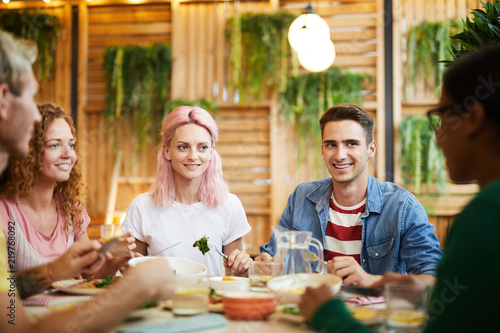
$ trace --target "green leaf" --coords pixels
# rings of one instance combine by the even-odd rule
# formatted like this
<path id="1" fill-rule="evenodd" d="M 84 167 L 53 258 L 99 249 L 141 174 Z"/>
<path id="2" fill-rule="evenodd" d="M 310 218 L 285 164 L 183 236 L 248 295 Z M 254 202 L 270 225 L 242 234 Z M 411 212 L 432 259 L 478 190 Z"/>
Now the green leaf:
<path id="1" fill-rule="evenodd" d="M 488 24 L 489 28 L 490 28 L 494 35 L 496 35 L 496 37 L 500 38 L 500 29 L 497 27 L 491 24 Z"/>

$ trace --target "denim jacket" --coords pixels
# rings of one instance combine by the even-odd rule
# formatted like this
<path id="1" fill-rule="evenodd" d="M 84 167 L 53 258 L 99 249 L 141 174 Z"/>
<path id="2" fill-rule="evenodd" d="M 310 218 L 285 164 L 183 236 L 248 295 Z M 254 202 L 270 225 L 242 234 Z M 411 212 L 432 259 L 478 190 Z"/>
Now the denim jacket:
<path id="1" fill-rule="evenodd" d="M 360 255 L 362 268 L 370 274 L 381 275 L 388 271 L 400 273 L 425 274 L 436 275 L 436 265 L 440 261 L 442 254 L 439 248 L 440 244 L 438 239 L 434 233 L 434 227 L 428 220 L 426 212 L 414 195 L 394 183 L 386 182 L 382 183 L 376 179 L 368 175 L 368 184 L 366 210 L 362 215 L 362 246 Z M 300 184 L 290 196 L 278 224 L 290 230 L 311 231 L 313 236 L 324 243 L 324 237 L 329 217 L 329 202 L 333 189 L 332 178 L 327 178 L 320 180 Z M 276 249 L 274 233 L 268 244 L 261 246 L 260 251 L 274 255 Z"/>

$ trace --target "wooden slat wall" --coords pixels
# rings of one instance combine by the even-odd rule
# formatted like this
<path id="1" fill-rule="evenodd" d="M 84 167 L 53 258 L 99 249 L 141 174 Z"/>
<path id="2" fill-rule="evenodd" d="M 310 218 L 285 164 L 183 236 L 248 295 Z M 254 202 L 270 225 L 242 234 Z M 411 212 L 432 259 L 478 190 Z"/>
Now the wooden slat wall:
<path id="1" fill-rule="evenodd" d="M 224 174 L 230 186 L 230 192 L 236 194 L 242 202 L 252 229 L 251 233 L 244 238 L 245 243 L 254 251 L 262 244 L 267 243 L 270 233 L 270 194 L 271 190 L 270 163 L 270 111 L 268 106 L 248 108 L 235 106 L 220 108 L 216 117 L 220 133 L 219 141 L 216 145 L 216 149 L 221 156 Z"/>
<path id="2" fill-rule="evenodd" d="M 425 20 L 433 22 L 451 19 L 457 20 L 470 15 L 471 9 L 482 8 L 481 2 L 474 0 L 396 0 L 394 4 L 395 19 L 394 32 L 394 38 L 397 43 L 395 54 L 402 55 L 402 43 L 404 43 L 405 34 L 411 26 L 416 25 Z M 478 190 L 476 185 L 450 185 L 448 187 L 448 194 L 440 197 L 419 197 L 419 199 L 429 211 L 429 219 L 436 229 L 436 234 L 439 238 L 443 247 L 445 244 L 447 233 L 453 222 L 455 215 L 460 212 Z M 395 87 L 395 134 L 403 117 L 409 115 L 423 115 L 433 105 L 437 103 L 437 98 L 430 93 L 424 91 L 423 85 L 418 87 L 418 99 L 406 102 L 403 101 L 403 85 L 398 83 Z M 401 56 L 395 56 L 395 72 L 402 73 L 403 64 Z M 396 135 L 396 144 L 395 161 L 397 166 L 399 157 L 398 135 Z M 396 167 L 395 179 L 401 184 L 401 171 Z M 397 79 L 402 81 L 402 75 Z"/>
<path id="3" fill-rule="evenodd" d="M 84 108 L 84 115 L 86 128 L 81 132 L 86 138 L 86 150 L 83 159 L 89 198 L 86 209 L 98 220 L 104 215 L 107 203 L 112 169 L 115 158 L 116 150 L 113 146 L 114 132 L 106 131 L 103 115 L 106 95 L 106 78 L 102 69 L 103 55 L 106 47 L 116 45 L 142 45 L 158 42 L 171 44 L 171 18 L 170 3 L 160 4 L 93 6 L 88 6 L 88 19 L 86 23 L 88 27 L 88 49 L 86 101 Z M 153 172 L 155 143 L 139 154 L 135 154 L 134 144 L 129 133 L 124 131 L 116 134 L 121 142 L 129 142 L 128 148 L 123 153 L 124 163 L 121 172 L 121 176 L 137 176 L 144 177 L 151 176 Z M 121 194 L 117 204 L 119 210 L 128 206 L 132 197 L 145 190 L 144 188 L 127 188 L 120 189 Z M 159 132 L 161 124 L 157 124 Z M 134 194 L 127 195 L 127 191 Z"/>
<path id="4" fill-rule="evenodd" d="M 347 0 L 332 2 L 312 2 L 313 7 L 329 25 L 331 33 L 331 37 L 336 49 L 336 57 L 331 67 L 345 67 L 349 72 L 366 73 L 374 77 L 373 83 L 365 87 L 363 99 L 363 106 L 378 121 L 375 130 L 375 138 L 379 145 L 376 159 L 369 164 L 369 174 L 383 178 L 384 161 L 383 140 L 383 131 L 378 131 L 379 125 L 379 115 L 383 115 L 383 98 L 377 101 L 377 96 L 384 94 L 379 86 L 383 81 L 383 59 L 381 55 L 383 51 L 383 41 L 377 37 L 383 29 L 383 24 L 379 23 L 383 7 L 380 1 L 371 0 Z M 295 128 L 290 128 L 279 115 L 279 107 L 276 106 L 272 131 L 274 136 L 273 145 L 273 183 L 278 188 L 273 193 L 272 223 L 276 224 L 286 203 L 288 196 L 299 183 L 329 176 L 321 156 L 320 148 L 311 143 L 307 148 L 309 157 L 302 165 L 297 166 L 297 151 L 298 143 L 295 139 Z M 280 9 L 299 15 L 303 12 L 308 3 L 303 1 L 281 0 Z M 313 169 L 311 161 L 318 159 L 321 169 Z M 306 73 L 305 69 L 301 69 L 301 73 Z"/>

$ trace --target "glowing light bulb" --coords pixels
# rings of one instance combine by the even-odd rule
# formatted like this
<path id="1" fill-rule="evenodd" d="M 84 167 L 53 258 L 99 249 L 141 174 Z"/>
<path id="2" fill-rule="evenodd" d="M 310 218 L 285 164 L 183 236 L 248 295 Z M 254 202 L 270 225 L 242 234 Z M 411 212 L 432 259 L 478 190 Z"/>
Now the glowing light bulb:
<path id="1" fill-rule="evenodd" d="M 329 68 L 332 64 L 335 58 L 336 54 L 334 45 L 331 40 L 327 40 L 317 45 L 313 48 L 299 52 L 298 55 L 298 60 L 302 67 L 311 72 L 320 72 L 324 71 Z"/>
<path id="2" fill-rule="evenodd" d="M 322 42 L 330 39 L 330 30 L 328 25 L 325 20 L 320 17 L 313 9 L 310 4 L 303 13 L 291 23 L 288 32 L 288 38 L 290 45 L 296 52 L 300 53 L 301 51 L 309 49 Z"/>

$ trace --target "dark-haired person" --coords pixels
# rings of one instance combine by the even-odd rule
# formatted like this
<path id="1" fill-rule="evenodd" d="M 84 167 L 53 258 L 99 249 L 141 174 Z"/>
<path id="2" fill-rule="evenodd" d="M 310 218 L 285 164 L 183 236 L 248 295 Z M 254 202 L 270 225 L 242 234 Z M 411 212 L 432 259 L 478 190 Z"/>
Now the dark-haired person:
<path id="1" fill-rule="evenodd" d="M 300 184 L 291 195 L 279 221 L 279 225 L 287 229 L 312 231 L 312 236 L 323 242 L 325 260 L 328 260 L 328 272 L 341 276 L 344 284 L 371 285 L 381 278 L 385 272 L 411 273 L 417 275 L 424 283 L 433 283 L 436 265 L 441 258 L 438 239 L 424 209 L 413 194 L 390 182 L 381 182 L 368 174 L 368 163 L 375 155 L 376 143 L 373 139 L 373 120 L 369 114 L 358 105 L 344 104 L 329 109 L 320 119 L 320 125 L 322 137 L 322 154 L 331 178 Z M 256 260 L 271 260 L 276 250 L 275 239 L 273 234 L 269 243 L 261 246 L 261 254 Z"/>
<path id="2" fill-rule="evenodd" d="M 425 332 L 500 332 L 500 322 L 498 318 L 498 299 L 500 299 L 498 254 L 500 250 L 500 46 L 489 46 L 472 51 L 453 63 L 443 78 L 443 85 L 438 107 L 427 112 L 436 133 L 436 139 L 444 154 L 451 180 L 458 183 L 477 182 L 480 187 L 480 192 L 457 217 L 449 233 L 443 259 L 437 270 L 437 280 L 433 290 L 428 309 L 429 317 Z M 312 327 L 323 332 L 364 332 L 369 330 L 357 322 L 347 313 L 341 301 L 334 298 L 328 287 L 307 289 L 300 305 L 301 310 L 311 323 Z M 374 287 L 379 287 L 385 283 L 394 281 L 413 284 L 420 282 L 411 275 L 392 274 L 385 275 Z"/>

